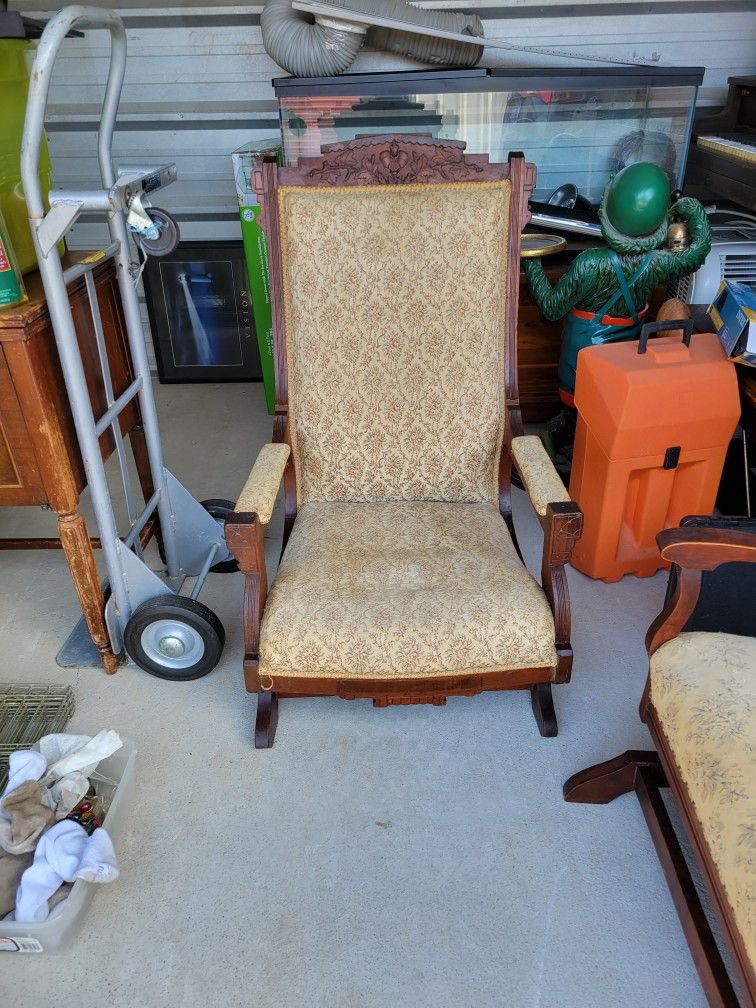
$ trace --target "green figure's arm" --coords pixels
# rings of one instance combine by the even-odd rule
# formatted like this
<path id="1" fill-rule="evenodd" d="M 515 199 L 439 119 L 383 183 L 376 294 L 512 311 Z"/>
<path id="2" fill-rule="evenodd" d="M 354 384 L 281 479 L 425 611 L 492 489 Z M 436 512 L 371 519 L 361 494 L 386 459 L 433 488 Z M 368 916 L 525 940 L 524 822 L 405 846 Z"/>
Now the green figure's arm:
<path id="1" fill-rule="evenodd" d="M 689 234 L 689 248 L 678 252 L 660 250 L 654 253 L 654 260 L 650 268 L 655 283 L 666 282 L 697 271 L 703 263 L 711 249 L 711 229 L 707 214 L 699 201 L 689 197 L 682 197 L 672 208 L 672 212 L 681 217 L 687 225 Z"/>
<path id="2" fill-rule="evenodd" d="M 583 285 L 583 277 L 580 270 L 575 268 L 580 256 L 553 287 L 546 275 L 540 259 L 536 258 L 523 260 L 523 268 L 535 301 L 543 314 L 547 319 L 555 321 L 560 319 L 581 300 Z"/>
<path id="3" fill-rule="evenodd" d="M 543 314 L 550 320 L 559 320 L 575 306 L 590 311 L 598 311 L 618 288 L 608 248 L 596 248 L 584 251 L 575 259 L 561 279 L 552 287 L 543 269 L 540 259 L 525 259 L 523 266 L 533 296 Z M 654 287 L 695 271 L 702 265 L 711 248 L 711 230 L 707 216 L 701 204 L 695 199 L 683 197 L 671 209 L 687 223 L 689 234 L 690 247 L 678 253 L 659 248 L 651 252 L 651 262 L 641 278 L 630 287 L 637 309 L 646 303 Z M 641 263 L 643 251 L 633 247 L 633 238 L 625 238 L 624 242 L 626 247 L 619 253 L 625 275 L 628 279 Z M 622 317 L 630 311 L 623 298 L 619 298 L 612 313 Z M 619 248 L 619 243 L 615 238 L 614 247 Z"/>

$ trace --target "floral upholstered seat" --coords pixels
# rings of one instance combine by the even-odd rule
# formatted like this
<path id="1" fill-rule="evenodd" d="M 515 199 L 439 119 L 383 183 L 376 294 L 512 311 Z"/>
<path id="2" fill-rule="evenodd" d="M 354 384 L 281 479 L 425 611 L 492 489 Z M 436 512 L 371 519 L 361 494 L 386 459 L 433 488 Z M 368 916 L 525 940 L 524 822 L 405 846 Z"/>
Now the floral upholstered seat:
<path id="1" fill-rule="evenodd" d="M 519 559 L 501 515 L 493 505 L 428 502 L 393 502 L 373 504 L 307 503 L 301 509 L 267 602 L 260 639 L 260 675 L 311 676 L 412 677 L 554 666 L 556 660 L 553 616 L 543 591 Z"/>
<path id="2" fill-rule="evenodd" d="M 684 633 L 662 645 L 651 657 L 649 703 L 689 797 L 751 962 L 756 964 L 756 639 L 726 633 Z"/>

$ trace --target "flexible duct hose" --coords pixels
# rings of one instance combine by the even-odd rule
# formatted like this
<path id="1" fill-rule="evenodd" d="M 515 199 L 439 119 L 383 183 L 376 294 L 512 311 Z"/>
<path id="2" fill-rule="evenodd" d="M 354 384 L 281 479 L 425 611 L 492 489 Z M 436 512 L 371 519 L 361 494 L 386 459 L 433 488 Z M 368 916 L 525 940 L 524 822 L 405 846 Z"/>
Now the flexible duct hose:
<path id="1" fill-rule="evenodd" d="M 261 24 L 263 43 L 267 52 L 276 63 L 295 76 L 332 76 L 345 72 L 354 60 L 365 39 L 366 32 L 351 28 L 343 30 L 329 25 L 316 23 L 313 15 L 292 9 L 291 0 L 267 0 L 261 15 Z M 483 53 L 483 46 L 382 28 L 372 27 L 367 34 L 370 45 L 426 63 L 450 66 L 469 67 L 478 63 Z M 418 8 L 403 0 L 350 0 L 349 9 L 369 13 L 375 13 L 413 23 L 436 27 L 442 30 L 483 37 L 483 28 L 479 17 Z"/>

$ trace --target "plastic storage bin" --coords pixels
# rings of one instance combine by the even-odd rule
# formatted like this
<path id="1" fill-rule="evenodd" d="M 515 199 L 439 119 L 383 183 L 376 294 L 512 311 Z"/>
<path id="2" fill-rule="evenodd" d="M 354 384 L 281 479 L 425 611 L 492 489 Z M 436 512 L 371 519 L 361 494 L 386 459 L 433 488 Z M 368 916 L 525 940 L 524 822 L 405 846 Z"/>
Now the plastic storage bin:
<path id="1" fill-rule="evenodd" d="M 36 268 L 37 261 L 28 221 L 28 212 L 24 199 L 20 178 L 20 149 L 28 89 L 30 67 L 37 45 L 34 41 L 12 38 L 0 40 L 0 107 L 2 111 L 0 118 L 0 208 L 5 218 L 20 269 L 24 273 Z M 46 139 L 43 135 L 40 157 L 39 177 L 45 200 L 52 187 L 51 163 Z"/>
<path id="2" fill-rule="evenodd" d="M 579 354 L 575 397 L 578 419 L 569 494 L 584 511 L 583 534 L 572 553 L 572 565 L 589 576 L 609 582 L 618 580 L 627 573 L 648 577 L 667 565 L 661 558 L 654 538 L 662 529 L 678 526 L 684 515 L 712 513 L 726 453 L 740 413 L 736 373 L 714 333 L 692 334 L 692 322 L 687 324 L 682 342 L 679 336 L 662 336 L 647 343 L 650 332 L 681 327 L 681 322 L 644 325 L 640 340 L 583 349 Z"/>
<path id="3" fill-rule="evenodd" d="M 41 923 L 22 923 L 0 920 L 0 952 L 19 952 L 24 953 L 53 952 L 61 949 L 70 943 L 80 928 L 86 911 L 99 885 L 79 880 L 75 883 L 69 896 L 56 916 Z M 122 747 L 99 765 L 97 772 L 115 782 L 116 786 L 111 803 L 103 823 L 113 840 L 118 856 L 118 837 L 124 821 L 124 810 L 133 780 L 136 749 L 131 741 L 124 739 Z M 120 884 L 117 879 L 112 885 Z"/>

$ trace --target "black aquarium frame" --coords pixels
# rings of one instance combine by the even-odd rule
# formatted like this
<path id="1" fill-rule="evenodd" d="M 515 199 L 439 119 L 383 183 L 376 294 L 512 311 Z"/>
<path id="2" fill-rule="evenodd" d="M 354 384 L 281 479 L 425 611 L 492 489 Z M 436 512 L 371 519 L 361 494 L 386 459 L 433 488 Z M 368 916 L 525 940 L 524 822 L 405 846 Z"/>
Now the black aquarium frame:
<path id="1" fill-rule="evenodd" d="M 344 74 L 333 77 L 317 77 L 305 78 L 287 77 L 273 78 L 272 83 L 277 98 L 323 94 L 324 90 L 335 94 L 374 95 L 387 95 L 430 92 L 435 93 L 484 92 L 583 88 L 587 86 L 600 89 L 682 86 L 700 86 L 704 78 L 705 67 L 655 67 L 619 66 L 615 68 L 591 67 L 569 69 L 559 68 L 477 68 L 458 70 L 414 70 Z"/>

